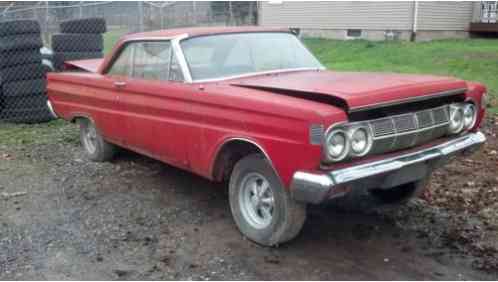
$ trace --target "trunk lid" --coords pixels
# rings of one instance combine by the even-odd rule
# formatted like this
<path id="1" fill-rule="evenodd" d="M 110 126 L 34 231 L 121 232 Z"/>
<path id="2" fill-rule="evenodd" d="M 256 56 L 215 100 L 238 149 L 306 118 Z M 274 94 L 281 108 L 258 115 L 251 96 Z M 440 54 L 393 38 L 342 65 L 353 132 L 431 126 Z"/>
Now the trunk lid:
<path id="1" fill-rule="evenodd" d="M 97 59 L 88 59 L 82 60 L 68 61 L 64 62 L 65 68 L 65 69 L 69 70 L 73 70 L 78 69 L 93 73 L 97 73 L 99 68 L 103 61 L 103 60 L 104 59 L 101 58 Z"/>

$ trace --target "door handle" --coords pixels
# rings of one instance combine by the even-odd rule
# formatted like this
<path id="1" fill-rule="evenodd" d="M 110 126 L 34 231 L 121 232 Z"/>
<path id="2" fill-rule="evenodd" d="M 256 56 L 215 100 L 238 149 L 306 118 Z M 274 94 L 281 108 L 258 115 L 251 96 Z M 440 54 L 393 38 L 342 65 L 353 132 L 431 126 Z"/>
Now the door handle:
<path id="1" fill-rule="evenodd" d="M 126 86 L 126 82 L 122 81 L 115 81 L 114 84 L 115 87 L 122 88 L 122 87 Z"/>

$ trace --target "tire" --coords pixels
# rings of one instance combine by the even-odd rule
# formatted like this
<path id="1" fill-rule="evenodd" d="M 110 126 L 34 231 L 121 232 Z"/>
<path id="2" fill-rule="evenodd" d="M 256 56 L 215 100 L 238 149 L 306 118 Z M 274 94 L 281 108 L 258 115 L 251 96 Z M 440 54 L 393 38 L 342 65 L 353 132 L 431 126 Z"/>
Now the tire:
<path id="1" fill-rule="evenodd" d="M 25 123 L 29 124 L 46 122 L 50 121 L 54 119 L 51 115 L 48 109 L 46 108 L 40 108 L 18 109 L 4 109 L 0 112 L 0 116 L 1 120 L 5 122 L 16 123 Z"/>
<path id="2" fill-rule="evenodd" d="M 56 34 L 52 36 L 52 48 L 54 52 L 101 52 L 103 49 L 103 36 L 100 34 Z"/>
<path id="3" fill-rule="evenodd" d="M 107 142 L 99 132 L 93 122 L 88 119 L 82 118 L 78 120 L 80 127 L 80 137 L 81 143 L 88 158 L 93 161 L 98 162 L 103 162 L 111 160 L 115 154 L 117 148 L 112 144 Z"/>
<path id="4" fill-rule="evenodd" d="M 11 52 L 15 51 L 24 50 L 40 49 L 43 45 L 43 43 L 40 34 L 23 34 L 19 35 L 15 35 L 7 36 L 0 38 L 0 52 L 7 52 L 7 51 Z"/>
<path id="5" fill-rule="evenodd" d="M 24 96 L 36 93 L 45 93 L 47 84 L 46 79 L 34 79 L 30 80 L 26 80 L 6 83 L 2 87 L 3 97 L 13 97 Z"/>
<path id="6" fill-rule="evenodd" d="M 0 84 L 4 84 L 10 82 L 26 80 L 37 79 L 41 79 L 41 78 L 45 79 L 46 75 L 44 68 L 41 64 L 29 64 L 25 65 L 17 66 L 6 68 L 0 70 Z"/>
<path id="7" fill-rule="evenodd" d="M 24 96 L 10 97 L 1 97 L 3 108 L 6 110 L 10 109 L 14 110 L 21 109 L 31 109 L 35 108 L 38 109 L 42 109 L 47 107 L 47 96 L 43 93 L 39 93 L 37 94 L 33 94 Z"/>
<path id="8" fill-rule="evenodd" d="M 58 70 L 62 70 L 65 61 L 77 60 L 102 58 L 104 53 L 100 52 L 56 52 L 58 53 L 54 53 L 53 60 L 53 64 L 55 69 Z"/>
<path id="9" fill-rule="evenodd" d="M 306 205 L 292 200 L 288 191 L 284 188 L 269 162 L 261 154 L 254 154 L 245 157 L 238 161 L 234 168 L 230 179 L 229 188 L 229 197 L 232 214 L 235 222 L 242 234 L 249 239 L 259 244 L 266 246 L 274 246 L 288 241 L 296 237 L 302 228 L 306 218 Z M 251 190 L 251 183 L 259 187 L 257 189 L 260 193 L 263 187 L 268 187 L 264 193 L 257 197 L 258 204 L 254 204 L 253 199 L 255 198 L 254 194 Z M 255 209 L 255 205 L 260 207 Z"/>
<path id="10" fill-rule="evenodd" d="M 0 69 L 13 66 L 28 64 L 39 64 L 41 61 L 41 55 L 39 49 L 31 49 L 33 50 L 11 51 L 7 51 L 0 53 Z"/>
<path id="11" fill-rule="evenodd" d="M 65 21 L 61 22 L 60 27 L 60 32 L 63 33 L 91 34 L 101 34 L 107 32 L 105 19 L 101 18 L 88 18 L 84 19 L 80 19 Z"/>
<path id="12" fill-rule="evenodd" d="M 33 20 L 14 20 L 16 21 L 12 21 L 0 22 L 0 37 L 22 34 L 40 34 L 41 32 L 40 26 L 38 22 Z"/>

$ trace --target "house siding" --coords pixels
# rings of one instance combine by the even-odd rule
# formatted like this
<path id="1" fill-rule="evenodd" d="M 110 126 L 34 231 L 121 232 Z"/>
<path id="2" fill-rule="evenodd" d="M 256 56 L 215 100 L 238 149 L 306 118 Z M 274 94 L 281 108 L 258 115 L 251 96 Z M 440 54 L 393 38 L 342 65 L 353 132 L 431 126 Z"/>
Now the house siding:
<path id="1" fill-rule="evenodd" d="M 466 31 L 468 29 L 469 25 L 473 18 L 474 2 L 419 2 L 418 30 L 462 31 Z"/>
<path id="2" fill-rule="evenodd" d="M 412 13 L 413 2 L 355 2 L 351 1 L 345 2 L 311 2 L 302 1 L 298 2 L 285 2 L 277 4 L 273 4 L 266 2 L 262 2 L 261 13 L 261 25 L 286 26 L 303 28 L 326 29 L 360 29 L 383 30 L 389 29 L 400 30 L 407 30 L 411 29 L 413 18 L 413 11 Z"/>
<path id="3" fill-rule="evenodd" d="M 386 40 L 385 31 L 390 30 L 398 31 L 399 39 L 409 40 L 414 22 L 413 18 L 415 1 L 403 2 L 359 2 L 355 1 L 341 2 L 314 2 L 310 1 L 284 2 L 279 3 L 263 2 L 260 7 L 260 24 L 268 26 L 287 26 L 301 29 L 305 35 L 343 39 L 345 39 L 346 29 L 360 29 L 364 31 L 362 38 L 374 40 Z M 429 40 L 433 38 L 464 38 L 468 36 L 467 30 L 470 23 L 475 16 L 476 2 L 418 2 L 417 35 L 420 40 Z"/>

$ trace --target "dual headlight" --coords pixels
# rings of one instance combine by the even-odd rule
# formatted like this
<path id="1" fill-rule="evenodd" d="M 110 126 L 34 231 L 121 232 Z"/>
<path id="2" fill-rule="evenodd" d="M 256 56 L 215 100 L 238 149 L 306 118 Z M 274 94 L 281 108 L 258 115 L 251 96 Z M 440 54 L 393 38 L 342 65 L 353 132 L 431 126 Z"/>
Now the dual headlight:
<path id="1" fill-rule="evenodd" d="M 449 122 L 448 129 L 450 134 L 456 134 L 460 133 L 465 130 L 468 130 L 474 127 L 477 119 L 477 114 L 478 112 L 476 106 L 472 103 L 459 103 L 455 104 L 451 104 L 449 108 Z"/>
<path id="2" fill-rule="evenodd" d="M 371 149 L 373 141 L 373 137 L 369 124 L 356 123 L 349 126 L 342 126 L 331 130 L 327 135 L 325 141 L 325 156 L 328 161 L 341 161 L 349 156 L 360 157 L 366 155 Z"/>

